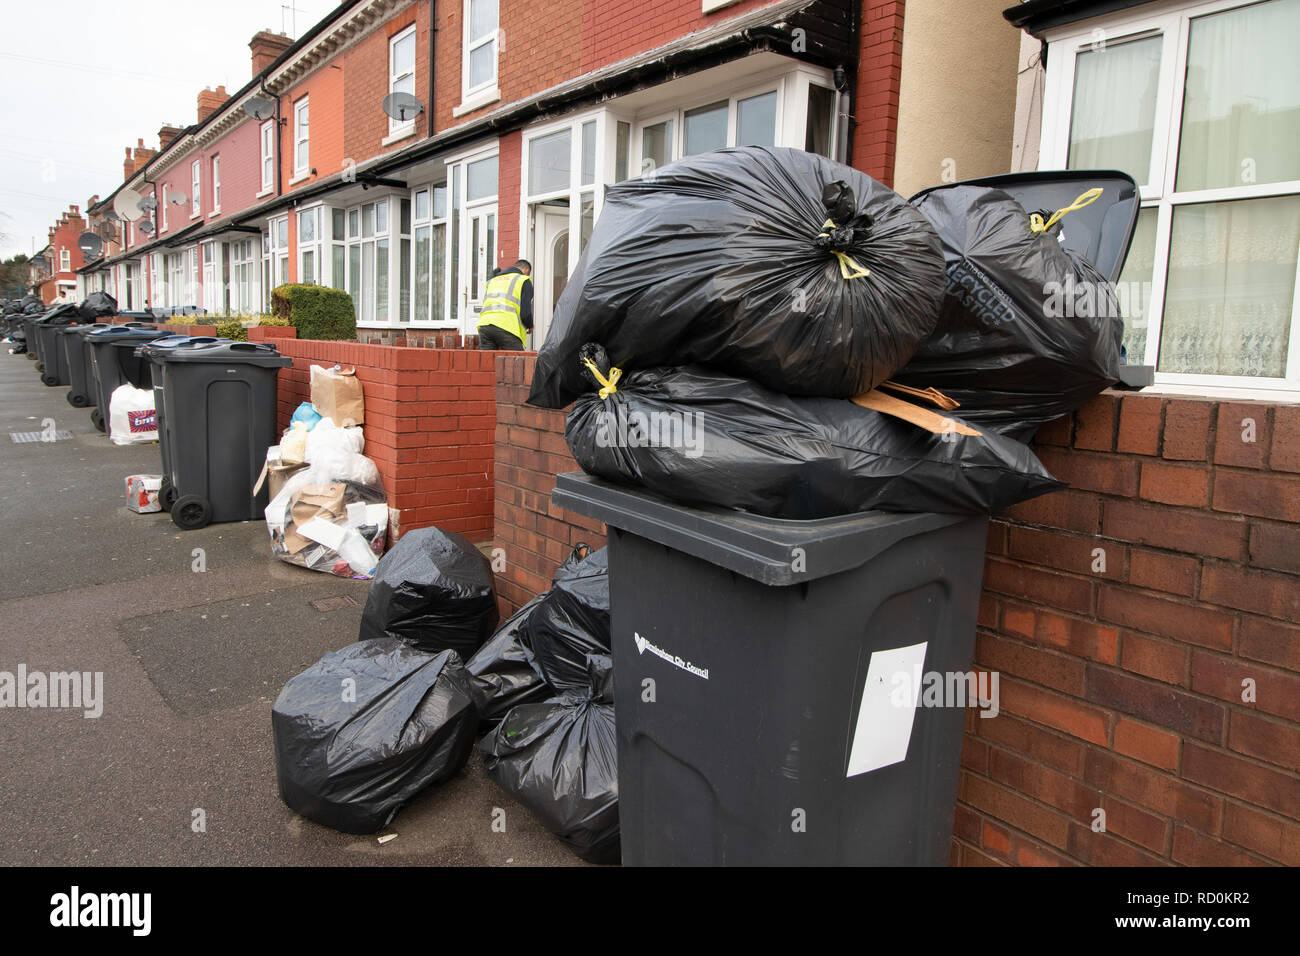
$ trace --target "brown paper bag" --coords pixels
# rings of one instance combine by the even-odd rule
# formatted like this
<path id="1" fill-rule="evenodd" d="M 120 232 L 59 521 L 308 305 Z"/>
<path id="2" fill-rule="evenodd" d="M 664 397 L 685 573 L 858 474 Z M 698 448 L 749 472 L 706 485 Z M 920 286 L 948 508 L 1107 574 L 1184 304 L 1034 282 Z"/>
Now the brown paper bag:
<path id="1" fill-rule="evenodd" d="M 361 425 L 364 421 L 364 402 L 362 385 L 355 375 L 355 369 L 346 369 L 336 366 L 330 368 L 312 365 L 310 375 L 311 404 L 320 415 L 331 419 L 336 426 Z"/>

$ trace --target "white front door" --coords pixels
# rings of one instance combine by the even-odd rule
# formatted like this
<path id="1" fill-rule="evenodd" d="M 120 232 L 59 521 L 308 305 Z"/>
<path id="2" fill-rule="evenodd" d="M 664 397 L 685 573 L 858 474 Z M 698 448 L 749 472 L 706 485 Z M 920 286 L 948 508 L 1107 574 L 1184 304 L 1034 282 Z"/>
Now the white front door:
<path id="1" fill-rule="evenodd" d="M 569 212 L 567 208 L 538 205 L 534 207 L 532 264 L 534 291 L 534 327 L 530 335 L 529 348 L 539 349 L 544 342 L 549 329 L 555 306 L 567 280 L 569 255 Z"/>
<path id="2" fill-rule="evenodd" d="M 496 265 L 496 205 L 473 207 L 466 213 L 466 241 L 463 253 L 464 259 L 461 271 L 461 301 L 466 305 L 463 314 L 466 318 L 466 334 L 472 334 L 476 329 L 486 283 Z"/>

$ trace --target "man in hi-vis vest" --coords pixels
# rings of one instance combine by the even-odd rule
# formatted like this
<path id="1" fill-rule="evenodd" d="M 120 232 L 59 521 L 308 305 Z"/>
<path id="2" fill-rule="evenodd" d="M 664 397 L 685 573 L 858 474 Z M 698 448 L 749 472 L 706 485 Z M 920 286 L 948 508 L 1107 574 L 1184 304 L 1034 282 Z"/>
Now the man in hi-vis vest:
<path id="1" fill-rule="evenodd" d="M 530 277 L 531 267 L 529 261 L 520 259 L 512 266 L 491 277 L 486 285 L 478 322 L 479 348 L 487 350 L 523 350 L 527 332 L 533 325 L 533 285 Z"/>

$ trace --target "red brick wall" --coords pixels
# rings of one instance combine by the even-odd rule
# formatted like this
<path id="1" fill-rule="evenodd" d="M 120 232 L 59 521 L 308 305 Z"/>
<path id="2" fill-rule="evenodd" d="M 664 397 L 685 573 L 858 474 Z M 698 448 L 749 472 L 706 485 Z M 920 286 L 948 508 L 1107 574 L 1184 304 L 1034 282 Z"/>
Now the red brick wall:
<path id="1" fill-rule="evenodd" d="M 313 340 L 282 339 L 275 342 L 280 351 L 294 360 L 294 365 L 279 372 L 278 415 L 281 430 L 299 404 L 310 399 L 310 366 L 316 364 L 355 367 L 363 388 L 366 409 L 364 454 L 376 462 L 388 497 L 392 541 L 406 531 L 432 525 L 462 534 L 477 543 L 492 537 L 494 390 L 494 352 L 405 348 Z"/>
<path id="2" fill-rule="evenodd" d="M 1071 489 L 1015 506 L 991 525 L 976 653 L 977 666 L 999 673 L 1001 714 L 989 720 L 970 712 L 952 858 L 959 865 L 1227 865 L 1300 862 L 1300 516 L 1300 407 L 1106 393 L 1073 415 L 1043 428 L 1034 444 L 1043 461 Z M 554 568 L 577 540 L 604 543 L 600 525 L 551 505 L 554 474 L 576 468 L 563 442 L 564 413 L 525 406 L 533 358 L 498 358 L 495 543 L 505 550 L 508 572 L 499 578 L 503 602 L 511 610 L 548 586 Z M 1245 679 L 1255 681 L 1255 700 L 1242 701 Z M 1093 831 L 1096 809 L 1105 810 L 1105 832 Z M 1245 419 L 1254 420 L 1254 442 L 1242 440 Z"/>
<path id="3" fill-rule="evenodd" d="M 346 155 L 344 144 L 344 69 L 336 61 L 322 66 L 300 81 L 281 97 L 281 115 L 286 121 L 280 132 L 281 162 L 284 194 L 288 194 L 343 169 Z M 309 97 L 308 177 L 290 186 L 290 181 L 295 177 L 294 137 L 295 133 L 294 106 L 304 95 Z M 295 279 L 296 259 L 296 254 L 291 259 L 291 281 Z M 383 115 L 378 106 L 382 95 L 374 100 L 374 111 Z M 387 65 L 383 69 L 385 93 L 387 86 Z M 291 236 L 291 248 L 296 249 L 296 240 Z M 311 168 L 316 170 L 315 176 L 310 173 Z"/>
<path id="4" fill-rule="evenodd" d="M 862 0 L 860 8 L 860 56 L 854 103 L 855 124 L 852 139 L 851 165 L 881 182 L 892 186 L 897 136 L 898 109 L 901 75 L 904 0 Z"/>
<path id="5" fill-rule="evenodd" d="M 1036 445 L 1044 464 L 1072 489 L 1014 507 L 991 527 L 977 662 L 1001 673 L 1001 717 L 970 720 L 954 856 L 959 862 L 1236 865 L 1272 862 L 1300 865 L 1300 658 L 1300 556 L 1296 527 L 1300 516 L 1300 407 L 1107 394 L 1041 432 Z M 1094 809 L 1106 810 L 1106 833 L 1091 830 Z M 1243 679 L 1255 682 L 1255 701 L 1243 701 Z M 1104 550 L 1105 568 L 1095 563 L 1095 548 Z"/>
<path id="6" fill-rule="evenodd" d="M 525 404 L 535 361 L 535 353 L 488 353 L 496 356 L 495 509 L 494 547 L 502 549 L 506 570 L 496 576 L 498 594 L 505 614 L 511 613 L 536 594 L 548 589 L 555 569 L 579 541 L 598 549 L 605 544 L 604 524 L 555 506 L 550 499 L 557 474 L 577 469 L 563 438 L 565 412 L 535 408 Z"/>

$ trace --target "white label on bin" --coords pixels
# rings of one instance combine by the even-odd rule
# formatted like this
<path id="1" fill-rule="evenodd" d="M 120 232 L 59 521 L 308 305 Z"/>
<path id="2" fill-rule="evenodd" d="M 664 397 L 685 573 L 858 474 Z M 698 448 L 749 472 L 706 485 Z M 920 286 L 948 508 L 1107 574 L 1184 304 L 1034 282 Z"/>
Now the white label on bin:
<path id="1" fill-rule="evenodd" d="M 854 776 L 904 761 L 906 757 L 919 694 L 927 642 L 872 653 L 855 726 L 846 776 Z"/>

